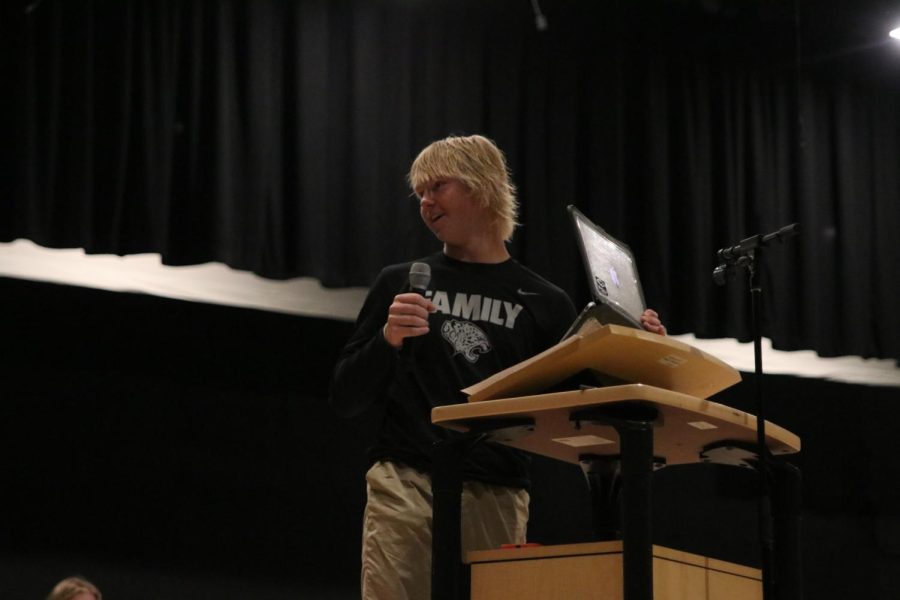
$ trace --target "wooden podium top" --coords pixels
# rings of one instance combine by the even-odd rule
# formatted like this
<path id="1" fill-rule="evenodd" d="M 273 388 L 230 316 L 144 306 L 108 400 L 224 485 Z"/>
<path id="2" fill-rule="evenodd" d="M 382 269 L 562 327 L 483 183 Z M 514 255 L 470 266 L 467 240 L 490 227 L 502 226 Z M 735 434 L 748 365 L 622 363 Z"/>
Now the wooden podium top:
<path id="1" fill-rule="evenodd" d="M 753 415 L 704 399 L 643 384 L 624 385 L 435 407 L 432 412 L 433 423 L 461 431 L 470 430 L 473 420 L 524 417 L 533 418 L 535 427 L 531 433 L 502 443 L 507 445 L 567 462 L 578 464 L 580 456 L 585 454 L 620 455 L 618 434 L 612 426 L 573 422 L 570 418 L 573 411 L 627 401 L 636 401 L 655 406 L 660 414 L 654 435 L 654 455 L 664 459 L 667 465 L 695 463 L 702 461 L 700 453 L 712 444 L 725 441 L 756 444 L 756 419 Z M 773 454 L 788 454 L 800 451 L 800 438 L 794 434 L 768 421 L 766 425 L 767 446 Z"/>
<path id="2" fill-rule="evenodd" d="M 470 402 L 522 396 L 541 393 L 572 376 L 586 370 L 595 371 L 624 383 L 641 383 L 699 398 L 706 398 L 739 382 L 741 378 L 739 372 L 720 360 L 696 348 L 673 339 L 641 330 L 615 325 L 597 326 L 584 329 L 536 356 L 508 368 L 464 390 Z"/>

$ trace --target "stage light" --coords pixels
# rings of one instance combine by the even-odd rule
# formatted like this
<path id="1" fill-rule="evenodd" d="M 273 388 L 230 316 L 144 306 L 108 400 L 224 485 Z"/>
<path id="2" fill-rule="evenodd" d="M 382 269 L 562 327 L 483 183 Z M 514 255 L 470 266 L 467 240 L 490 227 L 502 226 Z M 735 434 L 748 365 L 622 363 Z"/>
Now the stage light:
<path id="1" fill-rule="evenodd" d="M 889 34 L 892 38 L 900 40 L 900 27 L 898 27 L 890 32 Z"/>

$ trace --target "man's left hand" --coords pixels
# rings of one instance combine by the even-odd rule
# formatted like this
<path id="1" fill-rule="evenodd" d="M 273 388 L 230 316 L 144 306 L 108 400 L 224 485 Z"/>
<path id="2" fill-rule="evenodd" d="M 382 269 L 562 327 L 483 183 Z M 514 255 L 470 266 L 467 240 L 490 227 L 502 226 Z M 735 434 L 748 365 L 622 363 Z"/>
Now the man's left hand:
<path id="1" fill-rule="evenodd" d="M 641 323 L 644 329 L 650 332 L 659 334 L 660 335 L 666 335 L 666 328 L 661 321 L 658 314 L 653 309 L 646 309 L 642 314 L 640 318 Z"/>

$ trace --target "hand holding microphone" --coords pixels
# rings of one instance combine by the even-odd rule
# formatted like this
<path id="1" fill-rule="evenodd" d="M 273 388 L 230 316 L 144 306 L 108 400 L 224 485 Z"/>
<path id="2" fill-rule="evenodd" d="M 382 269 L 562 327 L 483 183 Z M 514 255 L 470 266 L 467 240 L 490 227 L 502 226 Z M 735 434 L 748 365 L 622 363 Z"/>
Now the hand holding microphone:
<path id="1" fill-rule="evenodd" d="M 428 315 L 436 309 L 431 301 L 424 297 L 424 293 L 430 281 L 431 273 L 430 266 L 425 263 L 413 263 L 409 275 L 409 291 L 396 295 L 388 311 L 387 321 L 383 328 L 383 336 L 390 345 L 398 349 L 402 347 L 404 339 L 424 335 L 429 331 L 428 320 Z"/>

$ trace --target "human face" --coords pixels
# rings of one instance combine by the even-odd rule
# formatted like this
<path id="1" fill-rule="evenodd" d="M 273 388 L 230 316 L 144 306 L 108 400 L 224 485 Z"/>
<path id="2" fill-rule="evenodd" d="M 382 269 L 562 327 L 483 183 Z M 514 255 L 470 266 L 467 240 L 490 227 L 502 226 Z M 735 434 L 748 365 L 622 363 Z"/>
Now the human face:
<path id="1" fill-rule="evenodd" d="M 486 236 L 491 235 L 492 229 L 489 211 L 480 205 L 469 188 L 460 180 L 453 178 L 439 178 L 427 182 L 420 191 L 420 214 L 427 227 L 445 244 L 445 249 L 470 247 Z"/>

